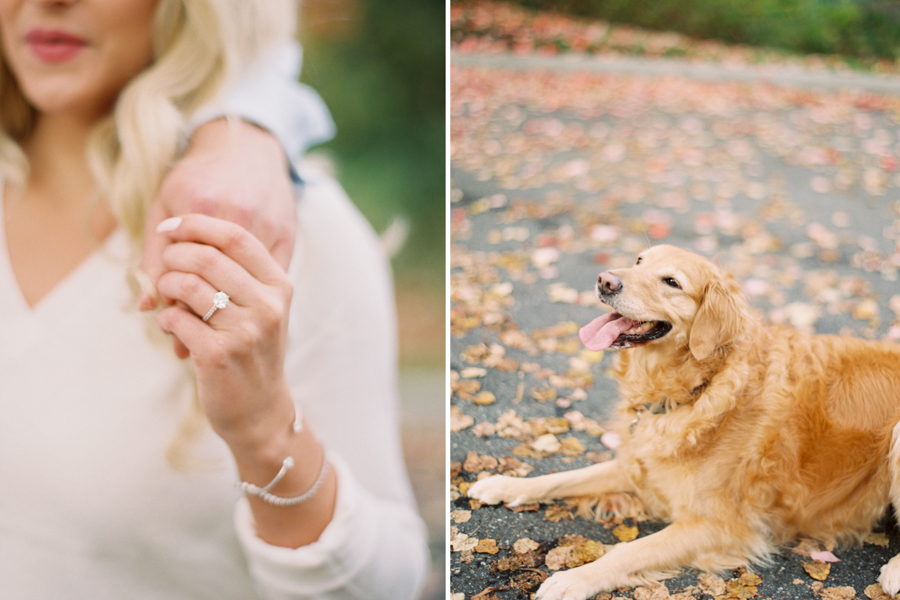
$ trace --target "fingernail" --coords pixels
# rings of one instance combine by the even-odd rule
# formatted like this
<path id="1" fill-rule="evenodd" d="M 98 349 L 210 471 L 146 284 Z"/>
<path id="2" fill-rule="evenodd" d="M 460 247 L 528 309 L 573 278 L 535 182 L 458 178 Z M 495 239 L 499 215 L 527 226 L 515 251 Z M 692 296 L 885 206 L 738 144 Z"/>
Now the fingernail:
<path id="1" fill-rule="evenodd" d="M 173 231 L 180 225 L 182 221 L 182 217 L 173 217 L 164 220 L 157 225 L 156 231 L 160 233 L 165 232 Z"/>
<path id="2" fill-rule="evenodd" d="M 155 300 L 148 294 L 142 292 L 139 297 L 138 303 L 138 307 L 140 311 L 148 311 L 154 309 L 156 304 Z"/>

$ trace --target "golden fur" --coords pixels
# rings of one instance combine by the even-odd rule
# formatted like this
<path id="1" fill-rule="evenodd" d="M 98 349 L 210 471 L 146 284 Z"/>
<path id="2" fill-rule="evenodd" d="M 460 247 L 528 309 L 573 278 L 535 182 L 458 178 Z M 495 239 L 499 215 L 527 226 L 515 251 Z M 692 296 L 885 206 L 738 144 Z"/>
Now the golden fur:
<path id="1" fill-rule="evenodd" d="M 765 560 L 782 545 L 800 536 L 826 541 L 854 541 L 869 532 L 891 501 L 900 510 L 900 444 L 895 427 L 900 421 L 900 345 L 827 335 L 810 336 L 787 328 L 768 326 L 749 311 L 736 282 L 707 260 L 677 248 L 661 246 L 644 251 L 635 267 L 611 272 L 623 283 L 621 291 L 607 300 L 619 313 L 639 321 L 668 321 L 673 327 L 665 337 L 619 352 L 614 372 L 623 398 L 617 409 L 617 430 L 623 441 L 614 460 L 577 470 L 532 478 L 491 477 L 473 485 L 468 495 L 488 503 L 520 503 L 626 491 L 641 500 L 649 514 L 672 523 L 660 532 L 618 545 L 594 563 L 552 575 L 537 592 L 538 600 L 582 600 L 598 593 L 657 580 L 687 565 L 712 572 Z M 882 568 L 881 584 L 890 596 L 900 590 L 900 556 Z M 681 289 L 662 282 L 674 276 Z"/>

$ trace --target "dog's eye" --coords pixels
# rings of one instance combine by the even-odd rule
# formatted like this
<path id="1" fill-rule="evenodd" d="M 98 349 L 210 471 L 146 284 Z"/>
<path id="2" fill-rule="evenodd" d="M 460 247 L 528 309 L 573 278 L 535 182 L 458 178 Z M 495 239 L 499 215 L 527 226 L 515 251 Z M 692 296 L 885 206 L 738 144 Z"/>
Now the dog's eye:
<path id="1" fill-rule="evenodd" d="M 642 257 L 638 257 L 635 264 L 638 265 L 640 265 L 642 261 Z"/>
<path id="2" fill-rule="evenodd" d="M 669 286 L 678 289 L 682 289 L 680 284 L 674 278 L 670 277 L 666 277 L 662 278 L 663 283 L 664 283 Z"/>

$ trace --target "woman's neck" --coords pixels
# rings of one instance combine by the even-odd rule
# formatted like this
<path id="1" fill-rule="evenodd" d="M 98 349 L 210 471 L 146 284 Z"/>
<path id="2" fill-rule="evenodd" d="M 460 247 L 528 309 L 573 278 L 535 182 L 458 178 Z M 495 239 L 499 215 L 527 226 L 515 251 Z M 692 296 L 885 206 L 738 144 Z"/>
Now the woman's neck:
<path id="1" fill-rule="evenodd" d="M 28 187 L 24 194 L 32 196 L 37 195 L 44 201 L 61 208 L 76 208 L 72 205 L 85 206 L 94 193 L 95 186 L 88 164 L 86 154 L 87 141 L 92 126 L 81 120 L 62 115 L 43 115 L 38 118 L 35 128 L 23 145 L 30 167 Z"/>
<path id="2" fill-rule="evenodd" d="M 7 194 L 5 221 L 7 244 L 10 261 L 24 297 L 33 307 L 85 259 L 115 229 L 115 220 L 104 202 L 99 201 L 86 156 L 86 145 L 91 127 L 78 120 L 56 116 L 42 116 L 23 146 L 31 166 L 25 190 L 18 190 L 14 197 Z"/>

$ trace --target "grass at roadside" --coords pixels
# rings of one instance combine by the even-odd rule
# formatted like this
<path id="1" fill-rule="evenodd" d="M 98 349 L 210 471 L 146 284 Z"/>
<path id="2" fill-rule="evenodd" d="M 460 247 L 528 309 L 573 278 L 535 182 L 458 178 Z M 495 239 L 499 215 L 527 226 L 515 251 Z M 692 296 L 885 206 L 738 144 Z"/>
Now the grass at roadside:
<path id="1" fill-rule="evenodd" d="M 778 41 L 772 33 L 769 37 L 729 34 L 729 27 L 711 25 L 705 29 L 693 24 L 700 14 L 713 21 L 718 12 L 710 8 L 708 14 L 703 12 L 706 5 L 728 6 L 736 14 L 721 18 L 726 21 L 743 15 L 742 27 L 791 27 L 791 35 L 799 36 L 802 29 L 818 31 L 821 18 L 804 13 L 799 16 L 788 11 L 766 13 L 767 17 L 755 16 L 753 6 L 763 3 L 754 1 L 737 3 L 726 0 L 707 0 L 694 4 L 665 0 L 650 3 L 657 7 L 647 11 L 640 8 L 643 2 L 597 2 L 596 10 L 587 10 L 595 4 L 586 0 L 497 2 L 486 0 L 454 0 L 451 4 L 451 43 L 457 52 L 526 52 L 554 53 L 572 51 L 578 52 L 682 58 L 743 64 L 778 63 L 796 64 L 808 68 L 849 69 L 896 73 L 900 68 L 896 59 L 900 54 L 900 13 L 875 21 L 865 35 L 877 36 L 878 44 L 802 44 L 798 42 Z M 665 14 L 671 18 L 662 19 L 659 14 Z"/>

